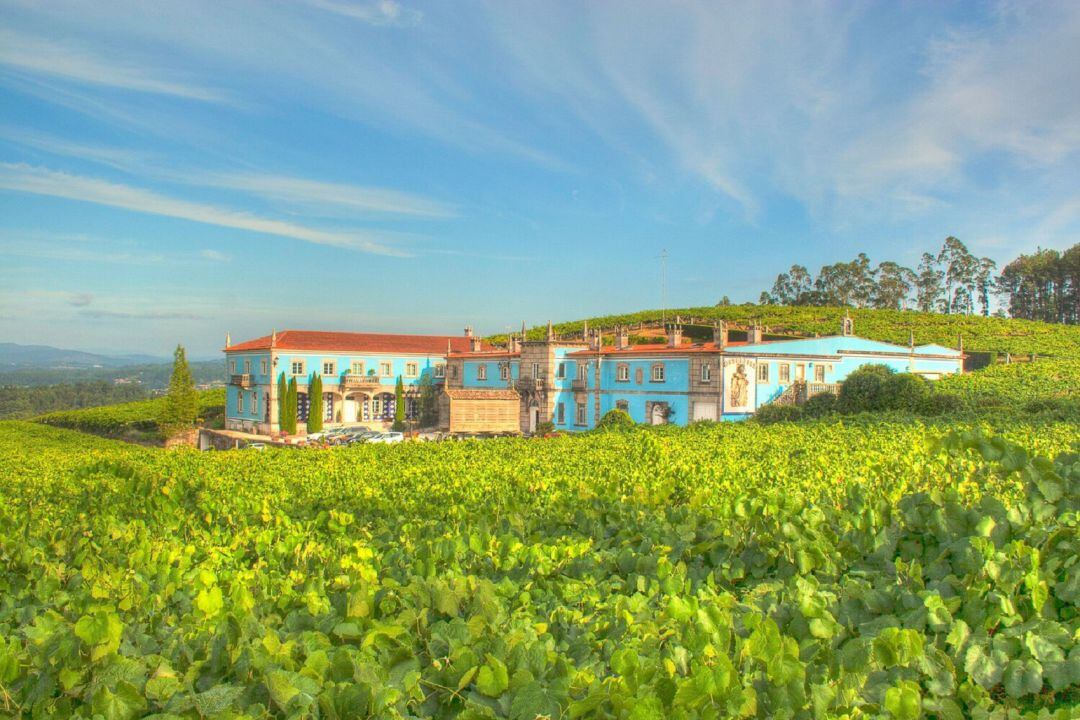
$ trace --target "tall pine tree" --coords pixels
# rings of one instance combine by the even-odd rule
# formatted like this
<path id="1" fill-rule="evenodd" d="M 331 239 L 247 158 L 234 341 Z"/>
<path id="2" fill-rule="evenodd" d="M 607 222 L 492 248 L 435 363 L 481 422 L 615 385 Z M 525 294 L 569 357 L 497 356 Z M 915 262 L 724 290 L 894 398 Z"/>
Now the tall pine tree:
<path id="1" fill-rule="evenodd" d="M 323 426 L 324 414 L 322 384 L 321 376 L 317 373 L 313 373 L 309 383 L 308 392 L 309 399 L 307 429 L 309 433 L 321 432 Z"/>
<path id="2" fill-rule="evenodd" d="M 186 357 L 185 349 L 179 344 L 174 353 L 174 363 L 167 396 L 160 420 L 160 424 L 167 433 L 172 434 L 193 426 L 198 416 L 198 400 L 192 375 Z"/>

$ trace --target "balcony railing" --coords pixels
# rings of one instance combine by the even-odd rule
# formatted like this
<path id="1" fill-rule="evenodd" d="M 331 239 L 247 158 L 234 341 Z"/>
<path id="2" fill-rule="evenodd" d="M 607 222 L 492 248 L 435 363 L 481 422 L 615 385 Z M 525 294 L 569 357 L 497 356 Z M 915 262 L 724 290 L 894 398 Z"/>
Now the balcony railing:
<path id="1" fill-rule="evenodd" d="M 807 384 L 806 397 L 808 399 L 817 395 L 826 394 L 838 395 L 839 393 L 840 385 L 832 383 L 820 383 L 815 382 Z"/>
<path id="2" fill-rule="evenodd" d="M 251 387 L 254 383 L 252 374 L 247 373 L 242 374 L 232 374 L 230 380 L 230 384 L 244 388 Z"/>
<path id="3" fill-rule="evenodd" d="M 525 376 L 527 377 L 521 377 L 516 383 L 516 388 L 520 391 L 543 391 L 546 387 L 546 380 L 543 378 L 534 378 Z"/>
<path id="4" fill-rule="evenodd" d="M 588 387 L 588 383 L 587 379 L 583 378 L 576 378 L 572 380 L 571 387 L 574 392 L 583 392 L 587 391 Z"/>
<path id="5" fill-rule="evenodd" d="M 381 386 L 381 377 L 373 375 L 356 375 L 348 373 L 342 376 L 342 386 L 346 388 L 374 388 Z"/>

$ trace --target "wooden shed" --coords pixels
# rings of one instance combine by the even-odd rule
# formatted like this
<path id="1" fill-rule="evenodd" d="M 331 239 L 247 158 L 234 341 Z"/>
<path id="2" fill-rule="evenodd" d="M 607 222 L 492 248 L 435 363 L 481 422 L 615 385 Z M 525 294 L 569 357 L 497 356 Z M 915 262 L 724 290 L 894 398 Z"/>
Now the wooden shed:
<path id="1" fill-rule="evenodd" d="M 440 398 L 440 426 L 445 431 L 453 433 L 520 433 L 520 397 L 517 391 L 512 389 L 476 389 L 446 388 Z"/>

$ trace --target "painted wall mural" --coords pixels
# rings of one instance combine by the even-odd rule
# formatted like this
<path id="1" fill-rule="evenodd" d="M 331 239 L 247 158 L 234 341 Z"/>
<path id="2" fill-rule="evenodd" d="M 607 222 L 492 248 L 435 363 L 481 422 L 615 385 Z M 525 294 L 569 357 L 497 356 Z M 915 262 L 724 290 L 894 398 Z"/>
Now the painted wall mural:
<path id="1" fill-rule="evenodd" d="M 724 391 L 723 395 L 724 407 L 724 412 L 729 413 L 752 412 L 755 405 L 756 390 L 755 383 L 755 365 L 752 360 L 724 359 Z"/>

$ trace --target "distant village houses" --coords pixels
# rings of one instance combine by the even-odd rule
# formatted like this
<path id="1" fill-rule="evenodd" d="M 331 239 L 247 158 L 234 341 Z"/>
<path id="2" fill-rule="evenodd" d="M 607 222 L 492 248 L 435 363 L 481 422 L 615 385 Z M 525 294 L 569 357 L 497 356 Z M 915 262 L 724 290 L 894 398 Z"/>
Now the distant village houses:
<path id="1" fill-rule="evenodd" d="M 322 377 L 324 425 L 386 427 L 395 419 L 397 379 L 403 380 L 406 420 L 419 417 L 419 387 L 427 379 L 438 391 L 439 429 L 451 433 L 534 433 L 546 422 L 566 431 L 592 430 L 608 410 L 623 409 L 636 423 L 684 425 L 693 421 L 743 420 L 768 403 L 797 404 L 817 394 L 836 391 L 841 380 L 863 365 L 880 364 L 933 379 L 962 371 L 964 351 L 937 345 L 903 346 L 856 337 L 851 319 L 845 317 L 840 334 L 824 337 L 765 340 L 760 325 L 736 331 L 746 339 L 732 340 L 729 328 L 722 321 L 711 328 L 711 338 L 694 341 L 684 337 L 681 324 L 668 325 L 663 342 L 631 344 L 626 327 L 608 335 L 587 328 L 575 338 L 559 338 L 549 324 L 543 339 L 525 340 L 525 333 L 510 335 L 504 345 L 494 346 L 467 330 L 459 336 L 388 334 L 289 330 L 225 347 L 229 377 L 226 413 L 226 428 L 271 436 L 279 431 L 277 392 L 279 378 L 294 379 L 298 390 L 298 422 L 307 423 L 309 381 L 316 372 Z"/>

